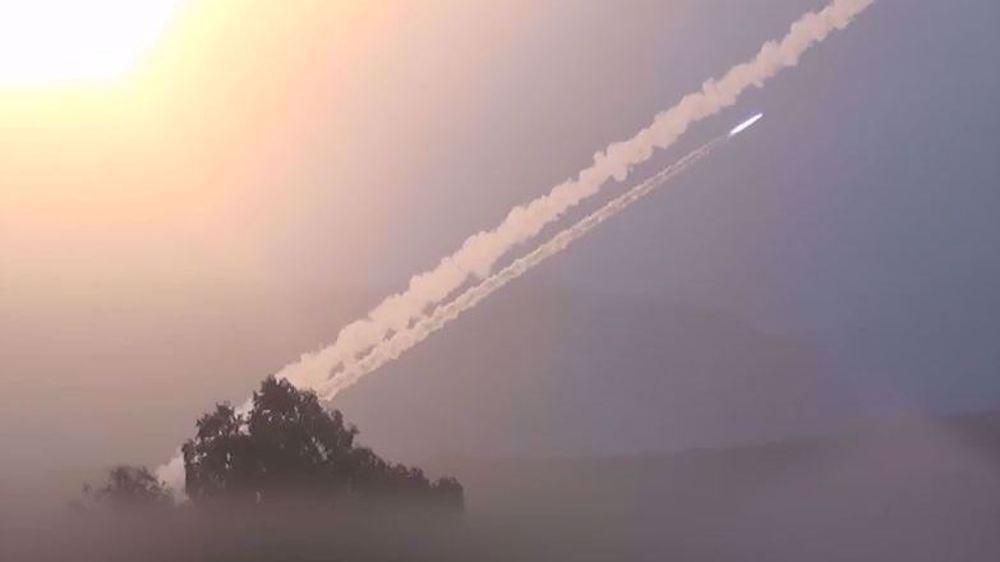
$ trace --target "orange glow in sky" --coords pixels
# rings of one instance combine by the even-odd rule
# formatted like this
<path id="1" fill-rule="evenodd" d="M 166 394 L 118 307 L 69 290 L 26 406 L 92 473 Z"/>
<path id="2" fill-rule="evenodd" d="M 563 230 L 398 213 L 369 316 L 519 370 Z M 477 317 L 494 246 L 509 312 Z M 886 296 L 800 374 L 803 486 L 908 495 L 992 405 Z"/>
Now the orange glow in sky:
<path id="1" fill-rule="evenodd" d="M 113 78 L 128 70 L 164 27 L 175 7 L 176 0 L 0 0 L 0 84 L 33 84 L 68 80 Z"/>
<path id="2" fill-rule="evenodd" d="M 273 236 L 282 237 L 314 203 L 318 192 L 339 202 L 336 208 L 353 209 L 349 216 L 337 217 L 336 227 L 351 230 L 377 224 L 376 198 L 354 187 L 363 168 L 349 166 L 357 159 L 346 141 L 365 129 L 362 116 L 381 114 L 371 110 L 369 83 L 384 85 L 397 73 L 387 50 L 381 66 L 370 65 L 386 43 L 388 25 L 407 15 L 350 0 L 304 0 L 290 3 L 261 0 L 0 0 L 0 310 L 11 295 L 53 295 L 42 287 L 88 287 L 99 278 L 121 281 L 197 277 L 218 266 L 242 282 L 275 269 L 261 265 L 261 250 Z M 331 138 L 343 143 L 331 151 Z"/>

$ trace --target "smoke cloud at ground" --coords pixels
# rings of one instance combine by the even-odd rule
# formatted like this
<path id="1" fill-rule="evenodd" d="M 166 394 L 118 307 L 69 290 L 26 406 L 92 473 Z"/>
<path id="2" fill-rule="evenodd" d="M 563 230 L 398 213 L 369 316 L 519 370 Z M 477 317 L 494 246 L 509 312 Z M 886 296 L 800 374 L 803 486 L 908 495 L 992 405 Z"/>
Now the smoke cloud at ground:
<path id="1" fill-rule="evenodd" d="M 672 455 L 620 456 L 580 458 L 442 458 L 437 464 L 469 484 L 469 503 L 464 515 L 398 511 L 353 513 L 307 506 L 203 510 L 191 507 L 161 513 L 67 512 L 34 526 L 0 526 L 0 559 L 13 562 L 125 560 L 364 560 L 701 560 L 714 562 L 752 558 L 777 561 L 989 561 L 997 559 L 1000 488 L 999 415 L 995 413 L 882 424 L 819 439 L 799 439 L 738 448 L 693 450 Z M 0 504 L 0 517 L 17 518 Z"/>

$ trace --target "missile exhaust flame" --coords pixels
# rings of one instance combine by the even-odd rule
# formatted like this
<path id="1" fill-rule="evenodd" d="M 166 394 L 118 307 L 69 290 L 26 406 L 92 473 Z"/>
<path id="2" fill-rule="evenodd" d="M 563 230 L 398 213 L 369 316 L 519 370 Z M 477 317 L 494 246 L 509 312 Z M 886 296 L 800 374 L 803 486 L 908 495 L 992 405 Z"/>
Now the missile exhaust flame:
<path id="1" fill-rule="evenodd" d="M 758 113 L 741 123 L 735 127 L 728 133 L 728 137 L 730 138 L 744 131 L 749 128 L 753 125 L 763 117 L 763 113 Z"/>

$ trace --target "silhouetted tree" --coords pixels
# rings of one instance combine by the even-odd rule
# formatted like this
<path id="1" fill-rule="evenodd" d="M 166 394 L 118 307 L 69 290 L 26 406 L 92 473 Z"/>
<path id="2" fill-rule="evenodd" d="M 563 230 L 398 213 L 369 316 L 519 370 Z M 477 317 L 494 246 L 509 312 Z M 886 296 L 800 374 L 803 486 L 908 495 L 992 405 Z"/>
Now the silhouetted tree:
<path id="1" fill-rule="evenodd" d="M 326 411 L 314 393 L 297 389 L 287 381 L 268 377 L 254 394 L 250 411 L 239 413 L 226 403 L 198 419 L 196 436 L 183 445 L 187 494 L 195 502 L 222 500 L 252 503 L 269 503 L 291 499 L 306 499 L 330 502 L 408 502 L 462 508 L 463 490 L 457 480 L 447 477 L 432 483 L 421 470 L 387 462 L 368 449 L 354 444 L 359 430 L 346 423 L 340 410 Z"/>
<path id="2" fill-rule="evenodd" d="M 137 508 L 164 507 L 172 504 L 172 495 L 164 484 L 157 479 L 146 467 L 129 465 L 117 465 L 108 471 L 107 482 L 102 486 L 96 489 L 88 484 L 84 484 L 84 495 L 95 502 L 105 502 L 115 508 L 125 508 L 132 509 Z"/>

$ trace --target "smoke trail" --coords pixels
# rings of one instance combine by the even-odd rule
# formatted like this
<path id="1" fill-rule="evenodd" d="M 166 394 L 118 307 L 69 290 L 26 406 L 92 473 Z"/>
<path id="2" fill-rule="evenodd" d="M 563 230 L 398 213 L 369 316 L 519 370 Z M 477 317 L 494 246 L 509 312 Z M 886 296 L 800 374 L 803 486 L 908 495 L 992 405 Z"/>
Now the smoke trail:
<path id="1" fill-rule="evenodd" d="M 831 31 L 846 27 L 851 20 L 875 0 L 834 0 L 821 11 L 808 13 L 791 25 L 788 33 L 779 41 L 767 41 L 752 60 L 733 67 L 721 79 L 705 81 L 700 91 L 687 95 L 675 106 L 658 114 L 651 124 L 628 140 L 609 145 L 604 151 L 595 154 L 593 164 L 531 203 L 513 208 L 500 225 L 492 230 L 482 231 L 469 237 L 456 252 L 443 258 L 435 268 L 411 278 L 406 290 L 385 299 L 364 318 L 347 325 L 339 333 L 333 344 L 313 353 L 304 354 L 299 360 L 284 367 L 277 375 L 301 387 L 315 387 L 322 384 L 336 368 L 342 366 L 350 369 L 360 356 L 392 334 L 405 329 L 429 307 L 439 304 L 472 277 L 485 278 L 499 259 L 514 247 L 533 238 L 547 225 L 557 220 L 567 211 L 596 192 L 610 177 L 623 182 L 632 167 L 648 160 L 655 149 L 668 147 L 694 123 L 735 103 L 737 97 L 752 85 L 759 87 L 783 68 L 796 65 L 800 57 L 808 48 L 824 39 Z"/>
<path id="2" fill-rule="evenodd" d="M 374 347 L 360 360 L 345 366 L 326 381 L 312 387 L 322 399 L 329 400 L 342 390 L 354 384 L 364 376 L 398 357 L 498 290 L 564 249 L 602 223 L 612 217 L 682 172 L 706 156 L 729 137 L 720 137 L 694 150 L 673 164 L 665 168 L 566 229 L 558 233 L 531 252 L 514 261 L 493 275 L 466 290 L 447 303 L 436 307 L 431 313 L 423 316 L 410 326 L 397 332 Z M 184 468 L 182 455 L 178 452 L 170 461 L 157 469 L 157 477 L 179 494 L 183 494 Z M 252 404 L 248 401 L 237 410 L 242 413 L 248 411 Z"/>
<path id="3" fill-rule="evenodd" d="M 706 81 L 700 91 L 684 96 L 678 104 L 658 114 L 652 123 L 628 140 L 612 144 L 596 154 L 592 165 L 528 204 L 513 208 L 497 228 L 473 234 L 455 253 L 443 258 L 435 268 L 411 278 L 406 290 L 385 299 L 364 318 L 345 326 L 332 344 L 316 352 L 302 355 L 299 360 L 284 367 L 276 374 L 299 387 L 318 389 L 331 386 L 330 375 L 339 367 L 344 375 L 355 371 L 359 354 L 366 360 L 374 349 L 387 350 L 383 343 L 388 339 L 400 342 L 429 307 L 438 305 L 472 277 L 485 278 L 499 259 L 514 247 L 533 238 L 547 225 L 559 219 L 565 212 L 592 195 L 609 179 L 625 180 L 632 167 L 648 160 L 656 149 L 667 148 L 694 123 L 734 104 L 739 95 L 752 86 L 760 87 L 783 68 L 795 66 L 804 52 L 827 37 L 832 31 L 844 28 L 875 0 L 833 0 L 819 12 L 809 12 L 791 25 L 787 34 L 780 40 L 766 42 L 752 60 L 736 65 L 719 78 Z M 183 466 L 177 457 L 158 470 L 158 475 L 177 490 L 182 490 Z"/>
<path id="4" fill-rule="evenodd" d="M 421 318 L 411 327 L 396 333 L 372 349 L 364 358 L 334 375 L 329 381 L 316 389 L 321 398 L 328 400 L 333 398 L 339 391 L 352 385 L 365 375 L 398 357 L 501 288 L 562 251 L 602 223 L 616 215 L 708 155 L 729 137 L 720 137 L 696 149 L 674 164 L 661 171 L 554 236 L 534 250 L 459 295 L 447 303 L 439 306 L 431 313 Z"/>

